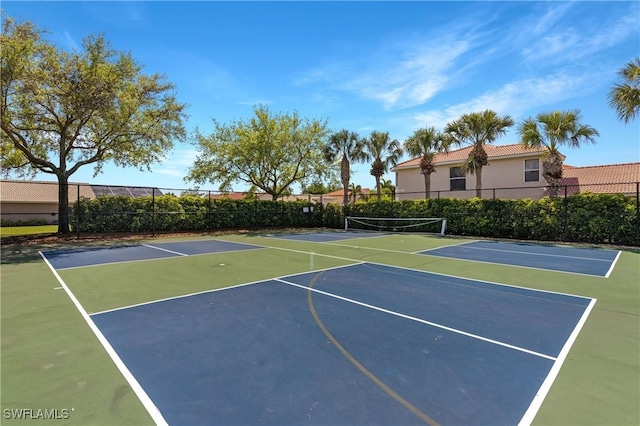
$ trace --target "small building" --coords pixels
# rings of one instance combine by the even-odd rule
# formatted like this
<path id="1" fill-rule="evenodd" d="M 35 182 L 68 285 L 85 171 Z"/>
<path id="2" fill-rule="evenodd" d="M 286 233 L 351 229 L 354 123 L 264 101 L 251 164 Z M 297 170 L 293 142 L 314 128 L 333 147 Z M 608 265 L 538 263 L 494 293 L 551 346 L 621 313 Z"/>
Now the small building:
<path id="1" fill-rule="evenodd" d="M 501 145 L 485 145 L 489 164 L 482 168 L 482 198 L 518 199 L 539 199 L 548 195 L 547 183 L 542 176 L 542 165 L 546 149 L 528 149 L 519 144 Z M 624 193 L 629 194 L 630 189 L 635 194 L 635 182 L 640 181 L 639 163 L 581 167 L 564 166 L 561 186 L 568 185 L 566 193 L 585 192 Z M 470 146 L 445 153 L 436 154 L 434 160 L 435 172 L 431 174 L 430 198 L 472 198 L 476 196 L 476 176 L 464 173 L 461 168 L 473 147 Z M 396 175 L 396 199 L 401 200 L 426 198 L 424 178 L 420 168 L 421 156 L 399 164 L 391 169 Z M 557 195 L 565 194 L 562 187 Z"/>
<path id="2" fill-rule="evenodd" d="M 3 220 L 11 222 L 35 219 L 43 219 L 50 224 L 58 224 L 58 183 L 50 181 L 18 180 L 0 180 L 0 215 Z M 123 186 L 93 185 L 87 183 L 69 182 L 68 197 L 70 206 L 80 198 L 93 199 L 100 196 L 114 196 L 118 195 L 134 197 L 151 196 L 153 192 L 157 197 L 163 194 L 158 188 L 133 187 Z"/>
<path id="3" fill-rule="evenodd" d="M 618 164 L 576 167 L 567 165 L 563 166 L 563 177 L 560 183 L 560 191 L 558 195 L 563 195 L 565 186 L 567 189 L 567 196 L 578 192 L 601 193 L 621 193 L 628 196 L 636 196 L 640 182 L 640 163 L 624 163 Z"/>
<path id="4" fill-rule="evenodd" d="M 349 187 L 348 191 L 349 203 L 353 203 L 357 201 L 364 201 L 368 200 L 372 192 L 369 188 L 362 188 L 354 195 L 352 190 Z M 325 199 L 325 204 L 330 203 L 337 203 L 342 204 L 344 197 L 344 191 L 341 187 L 341 189 L 327 193 L 323 195 Z"/>

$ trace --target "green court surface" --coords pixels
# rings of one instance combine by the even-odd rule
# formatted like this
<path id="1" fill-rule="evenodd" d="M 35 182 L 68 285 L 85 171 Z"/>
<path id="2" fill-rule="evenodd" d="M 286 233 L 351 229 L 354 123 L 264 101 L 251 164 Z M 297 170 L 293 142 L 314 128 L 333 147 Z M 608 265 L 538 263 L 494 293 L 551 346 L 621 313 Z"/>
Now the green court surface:
<path id="1" fill-rule="evenodd" d="M 469 241 L 465 239 L 402 234 L 321 243 L 273 238 L 270 234 L 244 233 L 240 234 L 145 240 L 148 244 L 172 241 L 215 239 L 257 245 L 264 249 L 208 254 L 64 269 L 58 272 L 88 314 L 151 301 L 364 261 L 498 283 L 590 297 L 597 301 L 533 422 L 540 425 L 640 425 L 640 250 L 624 249 L 609 278 L 596 277 L 421 255 L 411 253 Z M 2 247 L 1 292 L 1 392 L 2 424 L 128 425 L 153 424 L 153 420 L 89 327 L 79 311 L 40 255 L 39 251 L 88 247 L 109 247 L 123 242 L 94 242 L 70 241 L 59 245 L 11 245 Z M 18 412 L 29 419 L 16 419 Z"/>

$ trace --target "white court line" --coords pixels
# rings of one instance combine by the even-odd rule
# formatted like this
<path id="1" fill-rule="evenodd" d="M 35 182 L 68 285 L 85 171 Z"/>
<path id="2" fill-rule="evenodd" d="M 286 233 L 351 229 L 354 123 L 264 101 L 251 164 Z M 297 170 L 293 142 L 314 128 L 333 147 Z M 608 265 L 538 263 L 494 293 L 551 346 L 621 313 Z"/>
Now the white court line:
<path id="1" fill-rule="evenodd" d="M 395 250 L 378 248 L 363 246 L 357 246 L 346 244 L 342 244 L 331 242 L 326 242 L 320 241 L 322 242 L 318 242 L 318 243 L 326 245 L 332 245 L 342 247 L 360 249 L 364 249 L 378 251 L 394 253 L 405 254 L 412 254 L 412 253 L 404 251 Z"/>
<path id="2" fill-rule="evenodd" d="M 504 263 L 485 261 L 463 258 L 448 256 L 425 253 L 424 252 L 423 256 L 428 256 L 442 259 L 459 260 L 457 261 L 473 262 L 492 265 L 496 265 L 509 267 L 535 270 L 547 272 L 569 274 L 589 277 L 602 278 L 606 278 L 601 275 L 590 274 L 570 271 L 559 270 L 528 266 L 510 264 L 508 263 Z"/>
<path id="3" fill-rule="evenodd" d="M 478 250 L 494 251 L 506 253 L 513 253 L 530 255 L 539 256 L 544 256 L 553 257 L 574 259 L 595 261 L 610 262 L 610 260 L 576 256 L 563 255 L 540 253 L 528 252 L 524 251 L 510 250 L 497 249 L 482 247 L 465 247 L 463 248 Z"/>
<path id="4" fill-rule="evenodd" d="M 563 364 L 566 359 L 570 349 L 577 338 L 587 319 L 596 303 L 597 299 L 592 299 L 561 351 L 544 381 L 532 401 L 520 422 L 519 425 L 523 426 L 530 425 L 533 421 L 536 415 L 558 374 Z"/>
<path id="5" fill-rule="evenodd" d="M 142 306 L 178 299 L 210 293 L 233 289 L 256 284 L 264 283 L 277 279 L 302 275 L 310 273 L 314 273 L 343 268 L 365 263 L 364 261 L 347 265 L 344 265 L 302 272 L 295 274 L 289 274 L 273 278 L 268 278 L 250 282 L 229 286 L 197 292 L 154 300 L 121 307 L 104 310 L 90 314 L 91 316 L 128 309 L 131 308 Z"/>
<path id="6" fill-rule="evenodd" d="M 266 246 L 261 246 L 256 248 L 246 249 L 238 249 L 222 251 L 212 252 L 200 253 L 189 255 L 183 254 L 185 255 L 180 256 L 162 257 L 146 259 L 129 260 L 99 263 L 87 265 L 66 267 L 56 269 L 60 271 L 104 266 L 120 264 L 133 263 L 153 261 L 166 260 L 178 259 L 181 257 L 192 257 L 210 255 L 229 253 L 232 253 L 240 251 L 250 251 L 271 248 Z"/>
<path id="7" fill-rule="evenodd" d="M 330 293 L 306 286 L 287 281 L 276 277 L 276 281 L 303 289 L 321 294 L 358 305 L 389 314 L 421 323 L 476 339 L 512 349 L 551 360 L 557 360 L 554 357 L 527 349 L 477 335 L 429 321 L 407 315 L 382 308 Z"/>
<path id="8" fill-rule="evenodd" d="M 354 259 L 304 251 L 277 247 L 269 247 L 273 249 L 288 251 L 306 254 L 313 254 L 319 256 L 334 258 L 354 262 L 354 264 L 369 264 L 416 272 L 461 280 L 490 284 L 494 285 L 519 289 L 549 294 L 553 294 L 591 300 L 590 297 L 572 294 L 521 286 L 471 278 L 436 272 L 401 266 L 370 261 L 365 261 L 358 259 Z M 294 275 L 286 275 L 285 277 Z"/>
<path id="9" fill-rule="evenodd" d="M 420 250 L 413 252 L 410 253 L 412 254 L 422 254 L 422 253 L 440 249 L 449 247 L 453 247 L 460 246 L 477 242 L 481 241 L 479 240 L 472 240 L 470 241 L 466 241 L 458 243 L 447 245 L 437 247 L 425 250 Z"/>
<path id="10" fill-rule="evenodd" d="M 183 253 L 167 249 L 151 245 L 147 244 L 141 244 L 142 246 L 154 249 L 159 250 L 170 253 L 182 256 L 190 256 L 187 254 Z"/>
<path id="11" fill-rule="evenodd" d="M 168 424 L 159 410 L 127 367 L 83 307 L 57 272 L 52 266 L 44 254 L 40 251 L 38 252 L 57 280 L 62 286 L 74 305 L 113 361 L 116 366 L 127 381 L 155 423 L 163 426 Z"/>
<path id="12" fill-rule="evenodd" d="M 618 251 L 618 252 L 615 258 L 605 276 L 605 278 L 609 278 L 610 275 L 614 269 L 617 262 L 622 252 L 623 251 Z"/>
<path id="13" fill-rule="evenodd" d="M 284 234 L 291 236 L 300 236 L 311 235 L 316 236 L 322 238 L 326 237 L 328 239 L 333 238 L 333 241 L 359 240 L 363 240 L 379 238 L 384 236 L 388 236 L 389 234 L 382 235 L 368 236 L 352 236 L 342 237 L 342 235 L 347 235 L 336 232 L 335 234 L 340 236 L 339 238 L 335 238 L 333 235 L 327 234 L 314 233 L 304 234 L 305 233 L 297 234 Z M 331 241 L 318 241 L 301 239 L 293 238 L 288 238 L 281 236 L 270 235 L 263 238 L 265 238 L 298 242 L 317 243 L 328 243 Z"/>

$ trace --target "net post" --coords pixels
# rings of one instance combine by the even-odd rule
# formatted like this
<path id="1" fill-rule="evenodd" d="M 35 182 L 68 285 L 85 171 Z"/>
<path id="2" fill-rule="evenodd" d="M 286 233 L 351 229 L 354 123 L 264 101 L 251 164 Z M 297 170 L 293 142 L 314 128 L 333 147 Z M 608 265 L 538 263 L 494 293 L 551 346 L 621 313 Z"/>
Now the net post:
<path id="1" fill-rule="evenodd" d="M 345 216 L 344 225 L 345 223 L 344 230 L 344 231 L 348 231 L 348 218 L 349 217 Z"/>
<path id="2" fill-rule="evenodd" d="M 446 224 L 447 223 L 446 219 L 442 219 L 442 222 L 440 236 L 444 237 L 445 236 Z"/>

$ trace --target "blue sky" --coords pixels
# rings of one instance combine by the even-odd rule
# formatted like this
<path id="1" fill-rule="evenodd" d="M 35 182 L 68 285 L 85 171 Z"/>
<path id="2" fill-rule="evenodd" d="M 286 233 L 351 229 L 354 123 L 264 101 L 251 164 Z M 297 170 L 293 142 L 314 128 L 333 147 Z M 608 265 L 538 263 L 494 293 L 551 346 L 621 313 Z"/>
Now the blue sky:
<path id="1" fill-rule="evenodd" d="M 607 94 L 617 79 L 616 72 L 640 53 L 640 2 L 532 2 L 522 1 L 500 2 L 364 2 L 26 2 L 2 1 L 2 9 L 8 16 L 33 22 L 49 31 L 47 37 L 62 49 L 77 49 L 86 35 L 103 33 L 117 50 L 130 51 L 146 73 L 163 73 L 176 87 L 179 100 L 188 104 L 186 127 L 191 131 L 197 127 L 206 134 L 212 130 L 212 117 L 222 123 L 252 117 L 254 104 L 265 104 L 274 112 L 298 112 L 301 116 L 327 119 L 332 130 L 345 128 L 367 137 L 372 130 L 389 131 L 392 138 L 403 141 L 420 127 L 433 126 L 439 129 L 465 113 L 490 109 L 509 115 L 517 122 L 541 112 L 579 108 L 584 122 L 601 132 L 596 144 L 576 149 L 565 148 L 566 163 L 577 166 L 633 162 L 640 161 L 640 119 L 624 125 L 607 104 Z M 194 145 L 179 141 L 164 163 L 152 166 L 152 173 L 108 166 L 94 179 L 92 166 L 81 168 L 70 180 L 104 184 L 187 188 L 195 185 L 182 180 L 196 156 Z M 352 182 L 372 189 L 375 184 L 367 165 L 356 165 Z M 518 143 L 515 126 L 497 144 Z M 200 189 L 217 189 L 217 185 L 207 184 Z M 234 190 L 245 190 L 247 185 L 237 184 Z M 53 180 L 47 175 L 39 175 L 38 179 Z"/>

